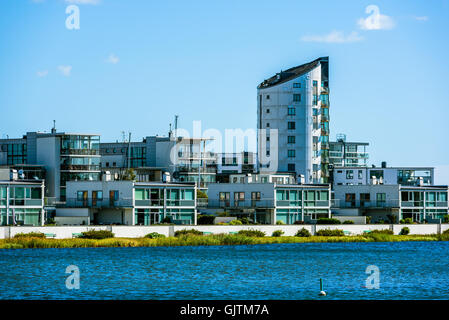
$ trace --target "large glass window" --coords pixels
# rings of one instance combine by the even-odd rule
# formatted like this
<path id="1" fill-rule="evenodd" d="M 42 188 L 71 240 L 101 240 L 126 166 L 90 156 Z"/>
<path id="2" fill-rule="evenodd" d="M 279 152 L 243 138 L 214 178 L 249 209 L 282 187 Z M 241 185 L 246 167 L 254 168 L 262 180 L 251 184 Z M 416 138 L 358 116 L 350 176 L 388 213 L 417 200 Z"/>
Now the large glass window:
<path id="1" fill-rule="evenodd" d="M 288 130 L 294 130 L 295 128 L 295 122 L 288 122 Z"/>
<path id="2" fill-rule="evenodd" d="M 300 102 L 301 100 L 301 94 L 293 94 L 293 101 L 296 102 Z"/>
<path id="3" fill-rule="evenodd" d="M 288 115 L 292 116 L 296 115 L 296 108 L 292 107 L 288 107 Z"/>

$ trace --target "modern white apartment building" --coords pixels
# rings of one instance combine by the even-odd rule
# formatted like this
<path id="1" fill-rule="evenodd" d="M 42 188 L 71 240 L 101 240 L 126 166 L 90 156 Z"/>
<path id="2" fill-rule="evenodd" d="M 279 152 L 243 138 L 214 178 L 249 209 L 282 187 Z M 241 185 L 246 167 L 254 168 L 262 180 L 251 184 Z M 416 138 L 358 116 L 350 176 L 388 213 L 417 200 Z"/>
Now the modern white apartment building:
<path id="1" fill-rule="evenodd" d="M 331 141 L 330 145 L 329 158 L 331 167 L 366 167 L 368 164 L 369 155 L 367 151 L 367 147 L 369 146 L 369 143 L 363 142 L 354 142 L 346 141 L 346 135 L 342 134 L 338 134 L 336 141 Z"/>
<path id="2" fill-rule="evenodd" d="M 207 209 L 201 211 L 212 213 L 227 212 L 236 217 L 245 217 L 255 223 L 264 224 L 274 224 L 280 221 L 286 224 L 293 224 L 298 221 L 306 221 L 315 220 L 322 217 L 326 218 L 330 217 L 330 197 L 331 193 L 329 184 L 314 185 L 310 184 L 307 185 L 266 183 L 217 183 L 209 185 Z"/>
<path id="3" fill-rule="evenodd" d="M 344 185 L 371 185 L 375 184 L 394 185 L 421 186 L 419 185 L 430 186 L 434 184 L 434 168 L 430 167 L 386 167 L 385 162 L 383 167 L 333 167 L 333 186 Z"/>
<path id="4" fill-rule="evenodd" d="M 308 63 L 282 71 L 259 84 L 257 96 L 258 159 L 260 172 L 268 171 L 273 172 L 292 172 L 298 175 L 304 175 L 306 183 L 327 183 L 329 174 L 329 57 L 322 57 Z"/>

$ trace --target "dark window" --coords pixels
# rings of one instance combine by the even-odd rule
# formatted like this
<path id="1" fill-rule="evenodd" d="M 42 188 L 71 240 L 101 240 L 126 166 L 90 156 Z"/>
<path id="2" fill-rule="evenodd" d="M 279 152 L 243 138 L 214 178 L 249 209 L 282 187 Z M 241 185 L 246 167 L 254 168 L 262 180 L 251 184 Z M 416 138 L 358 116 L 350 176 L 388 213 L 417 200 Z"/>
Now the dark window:
<path id="1" fill-rule="evenodd" d="M 296 115 L 296 108 L 292 107 L 288 107 L 288 115 Z"/>
<path id="2" fill-rule="evenodd" d="M 293 94 L 293 101 L 296 102 L 300 102 L 301 100 L 301 94 Z"/>
<path id="3" fill-rule="evenodd" d="M 288 157 L 291 158 L 295 157 L 295 150 L 288 150 Z"/>
<path id="4" fill-rule="evenodd" d="M 288 167 L 288 171 L 293 171 L 291 172 L 295 171 L 295 164 L 290 164 L 289 162 Z"/>
<path id="5" fill-rule="evenodd" d="M 266 113 L 270 113 L 270 109 L 267 108 L 266 111 Z"/>
<path id="6" fill-rule="evenodd" d="M 288 143 L 290 144 L 294 144 L 295 142 L 295 136 L 288 136 Z"/>
<path id="7" fill-rule="evenodd" d="M 290 130 L 294 130 L 295 128 L 295 122 L 288 122 L 288 129 Z"/>
<path id="8" fill-rule="evenodd" d="M 293 83 L 293 88 L 301 88 L 301 83 Z"/>

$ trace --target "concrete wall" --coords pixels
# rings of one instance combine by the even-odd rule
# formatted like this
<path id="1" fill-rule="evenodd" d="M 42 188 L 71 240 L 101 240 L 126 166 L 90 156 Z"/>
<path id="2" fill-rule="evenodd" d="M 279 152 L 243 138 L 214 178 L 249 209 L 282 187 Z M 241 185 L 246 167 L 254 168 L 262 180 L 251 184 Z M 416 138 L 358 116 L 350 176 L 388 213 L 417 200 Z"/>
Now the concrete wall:
<path id="1" fill-rule="evenodd" d="M 366 216 L 332 216 L 332 218 L 336 219 L 343 223 L 345 221 L 353 221 L 355 225 L 356 224 L 366 224 Z"/>
<path id="2" fill-rule="evenodd" d="M 317 231 L 325 229 L 338 229 L 349 232 L 353 235 L 363 234 L 364 231 L 371 230 L 392 230 L 397 235 L 404 226 L 410 228 L 410 234 L 437 234 L 439 231 L 439 224 L 421 224 L 419 225 L 314 225 L 251 225 L 229 226 L 195 226 L 191 225 L 179 226 L 95 226 L 97 227 L 77 226 L 43 227 L 0 227 L 0 239 L 8 238 L 8 233 L 12 238 L 15 234 L 22 233 L 38 232 L 56 234 L 56 239 L 72 238 L 72 233 L 79 233 L 90 230 L 110 230 L 114 233 L 116 237 L 130 237 L 128 238 L 142 237 L 151 232 L 156 232 L 168 236 L 173 236 L 175 231 L 186 229 L 193 229 L 214 234 L 237 232 L 241 230 L 259 230 L 265 232 L 267 236 L 271 236 L 274 231 L 279 230 L 284 231 L 284 236 L 294 236 L 298 230 L 304 228 L 313 234 Z M 449 229 L 449 224 L 441 224 L 441 232 Z"/>

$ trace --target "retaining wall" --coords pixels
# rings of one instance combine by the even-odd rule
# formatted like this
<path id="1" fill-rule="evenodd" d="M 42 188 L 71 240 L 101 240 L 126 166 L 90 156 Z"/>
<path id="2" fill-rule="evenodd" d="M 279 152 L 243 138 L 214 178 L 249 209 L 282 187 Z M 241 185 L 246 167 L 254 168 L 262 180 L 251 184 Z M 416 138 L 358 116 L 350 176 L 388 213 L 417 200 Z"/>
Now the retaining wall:
<path id="1" fill-rule="evenodd" d="M 291 236 L 295 235 L 297 231 L 303 228 L 307 229 L 311 234 L 315 234 L 317 230 L 328 229 L 339 229 L 348 232 L 352 235 L 362 234 L 366 231 L 379 230 L 392 230 L 397 236 L 403 227 L 408 227 L 410 230 L 410 234 L 436 234 L 449 229 L 449 224 L 417 224 L 407 225 L 403 224 L 395 225 L 388 224 L 384 225 L 371 224 L 367 225 L 345 225 L 341 224 L 339 225 L 234 225 L 227 225 L 223 226 L 211 225 L 198 225 L 144 226 L 64 226 L 42 227 L 0 227 L 0 239 L 10 238 L 19 233 L 39 232 L 49 234 L 55 234 L 57 239 L 72 238 L 74 233 L 79 233 L 90 230 L 109 230 L 113 232 L 116 237 L 124 237 L 133 238 L 142 237 L 149 233 L 156 232 L 168 236 L 173 236 L 175 231 L 186 229 L 193 229 L 214 234 L 237 232 L 241 230 L 248 230 L 253 229 L 265 232 L 267 236 L 271 236 L 274 231 L 279 230 L 284 231 L 284 236 Z"/>

